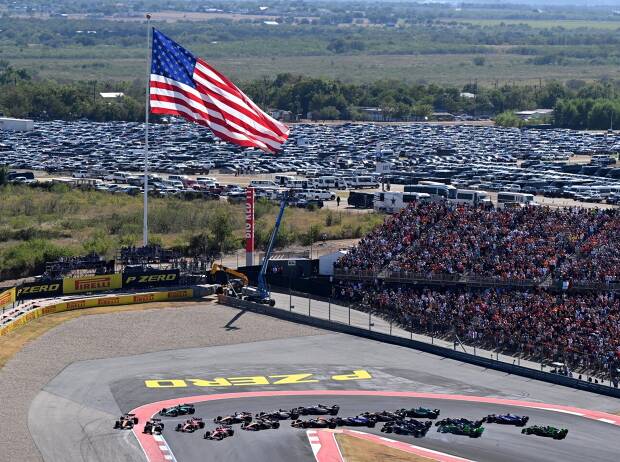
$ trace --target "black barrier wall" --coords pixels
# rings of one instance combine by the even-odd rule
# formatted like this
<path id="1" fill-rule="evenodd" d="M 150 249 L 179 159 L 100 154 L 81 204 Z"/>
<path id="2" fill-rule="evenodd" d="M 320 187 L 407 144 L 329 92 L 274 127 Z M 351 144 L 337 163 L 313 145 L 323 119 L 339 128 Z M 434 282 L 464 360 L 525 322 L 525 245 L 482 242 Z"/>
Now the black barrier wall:
<path id="1" fill-rule="evenodd" d="M 179 285 L 180 277 L 180 272 L 177 268 L 176 270 L 150 270 L 135 272 L 132 271 L 123 273 L 122 285 L 123 289 L 138 289 L 151 287 L 172 286 Z"/>
<path id="2" fill-rule="evenodd" d="M 61 279 L 51 281 L 30 283 L 24 284 L 16 288 L 16 299 L 21 300 L 43 298 L 49 298 L 61 296 L 63 293 L 63 280 Z"/>

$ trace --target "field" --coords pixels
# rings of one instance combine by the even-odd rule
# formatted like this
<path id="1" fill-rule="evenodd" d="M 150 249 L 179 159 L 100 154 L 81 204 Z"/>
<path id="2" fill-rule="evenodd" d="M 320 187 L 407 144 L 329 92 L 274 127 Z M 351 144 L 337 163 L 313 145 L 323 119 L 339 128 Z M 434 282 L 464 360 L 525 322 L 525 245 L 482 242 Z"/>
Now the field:
<path id="1" fill-rule="evenodd" d="M 92 251 L 111 257 L 121 245 L 137 245 L 141 240 L 142 218 L 142 198 L 91 191 L 70 190 L 65 186 L 57 185 L 48 188 L 5 187 L 0 191 L 3 199 L 0 204 L 0 277 L 5 279 L 41 273 L 43 262 L 64 255 L 83 254 Z M 176 247 L 191 254 L 199 252 L 212 254 L 221 251 L 232 251 L 241 247 L 243 234 L 244 208 L 242 204 L 229 204 L 225 202 L 197 200 L 190 201 L 176 198 L 150 200 L 150 229 L 152 242 Z M 361 214 L 323 210 L 312 211 L 291 207 L 286 210 L 277 243 L 278 247 L 296 244 L 306 245 L 322 240 L 359 238 L 383 220 L 383 216 L 373 213 Z M 277 209 L 276 204 L 259 201 L 256 205 L 256 249 L 262 250 L 272 229 Z"/>
<path id="2" fill-rule="evenodd" d="M 265 59 L 259 57 L 209 58 L 208 53 L 204 57 L 223 73 L 230 76 L 233 80 L 243 82 L 287 72 L 312 77 L 326 77 L 354 83 L 373 82 L 387 78 L 412 83 L 430 83 L 462 85 L 476 81 L 488 85 L 511 83 L 538 83 L 540 79 L 565 81 L 574 79 L 595 80 L 604 78 L 620 79 L 620 67 L 609 64 L 570 63 L 563 65 L 535 65 L 528 62 L 528 57 L 514 54 L 495 54 L 485 55 L 485 66 L 473 65 L 474 54 L 404 55 L 348 55 L 335 57 L 331 56 L 284 56 Z M 141 79 L 144 73 L 144 60 L 136 56 L 113 58 L 104 60 L 77 58 L 14 58 L 10 60 L 16 67 L 36 70 L 41 77 L 65 81 L 73 80 L 77 74 L 84 80 L 100 80 L 104 74 L 107 80 L 123 81 Z"/>
<path id="3" fill-rule="evenodd" d="M 585 28 L 589 29 L 616 30 L 620 28 L 620 20 L 616 21 L 571 20 L 554 20 L 544 19 L 540 20 L 532 19 L 458 19 L 458 22 L 480 26 L 491 26 L 504 25 L 508 26 L 517 25 L 526 25 L 532 28 L 542 29 L 559 28 L 569 29 L 568 30 Z"/>

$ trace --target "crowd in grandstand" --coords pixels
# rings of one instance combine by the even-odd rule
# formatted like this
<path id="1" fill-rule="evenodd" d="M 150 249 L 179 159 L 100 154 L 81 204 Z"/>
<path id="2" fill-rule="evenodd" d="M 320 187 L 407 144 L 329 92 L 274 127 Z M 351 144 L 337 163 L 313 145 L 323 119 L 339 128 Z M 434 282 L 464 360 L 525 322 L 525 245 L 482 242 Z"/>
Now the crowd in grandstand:
<path id="1" fill-rule="evenodd" d="M 337 266 L 343 270 L 404 271 L 428 276 L 443 275 L 465 275 L 506 280 L 530 280 L 539 282 L 548 277 L 582 281 L 587 280 L 612 282 L 618 279 L 620 263 L 620 215 L 617 210 L 602 210 L 598 209 L 530 207 L 517 209 L 492 209 L 438 202 L 429 204 L 413 204 L 392 217 L 359 242 L 357 246 L 338 262 Z"/>
<path id="2" fill-rule="evenodd" d="M 572 368 L 581 368 L 593 370 L 616 376 L 616 369 L 620 367 L 620 297 L 608 292 L 581 294 L 556 293 L 545 290 L 526 291 L 501 288 L 480 289 L 461 287 L 438 289 L 370 284 L 359 282 L 343 282 L 337 289 L 337 297 L 358 302 L 361 307 L 414 331 L 438 335 L 457 336 L 465 344 L 491 348 L 533 357 L 564 362 Z"/>
<path id="3" fill-rule="evenodd" d="M 596 370 L 619 381 L 620 359 L 620 296 L 610 291 L 608 285 L 597 286 L 598 291 L 580 293 L 568 290 L 576 284 L 620 282 L 620 210 L 534 207 L 501 209 L 489 209 L 438 202 L 427 204 L 415 203 L 393 216 L 367 236 L 337 262 L 336 267 L 348 273 L 370 271 L 378 277 L 371 283 L 341 281 L 336 296 L 359 303 L 364 308 L 416 331 L 458 336 L 463 342 L 550 360 L 565 362 L 573 367 Z M 380 275 L 385 271 L 414 273 L 422 278 L 441 275 L 449 279 L 465 276 L 503 282 L 504 288 L 444 287 L 440 289 L 382 283 Z M 526 280 L 538 287 L 525 290 L 509 283 Z"/>

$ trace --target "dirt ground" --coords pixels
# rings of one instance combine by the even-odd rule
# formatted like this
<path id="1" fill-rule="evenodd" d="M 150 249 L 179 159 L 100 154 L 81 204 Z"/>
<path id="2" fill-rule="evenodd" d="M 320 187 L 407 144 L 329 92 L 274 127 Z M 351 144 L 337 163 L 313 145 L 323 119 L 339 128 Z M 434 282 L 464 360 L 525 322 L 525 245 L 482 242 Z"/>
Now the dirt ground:
<path id="1" fill-rule="evenodd" d="M 434 460 L 428 458 L 412 454 L 368 441 L 342 434 L 336 434 L 336 439 L 345 462 L 431 462 Z"/>

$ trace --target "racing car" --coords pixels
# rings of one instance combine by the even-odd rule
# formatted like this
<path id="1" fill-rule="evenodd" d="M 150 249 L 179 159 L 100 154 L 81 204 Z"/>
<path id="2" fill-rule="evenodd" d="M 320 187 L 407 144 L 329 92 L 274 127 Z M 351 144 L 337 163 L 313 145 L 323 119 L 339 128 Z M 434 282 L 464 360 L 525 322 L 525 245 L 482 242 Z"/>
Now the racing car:
<path id="1" fill-rule="evenodd" d="M 169 408 L 164 408 L 159 411 L 160 416 L 172 417 L 176 417 L 180 415 L 193 415 L 195 412 L 195 407 L 191 404 L 182 404 Z"/>
<path id="2" fill-rule="evenodd" d="M 347 417 L 341 418 L 339 417 L 335 419 L 337 426 L 349 426 L 360 427 L 362 426 L 370 428 L 374 428 L 376 424 L 376 420 L 368 417 L 360 416 L 354 417 Z"/>
<path id="3" fill-rule="evenodd" d="M 248 423 L 252 421 L 252 414 L 248 412 L 236 412 L 229 416 L 221 417 L 223 416 L 217 416 L 212 422 L 222 424 L 229 425 L 243 423 Z"/>
<path id="4" fill-rule="evenodd" d="M 338 414 L 340 408 L 338 405 L 328 406 L 320 404 L 315 406 L 305 407 L 298 407 L 291 410 L 291 413 L 299 415 L 332 415 L 334 416 Z"/>
<path id="5" fill-rule="evenodd" d="M 440 409 L 432 409 L 419 407 L 417 408 L 405 409 L 401 409 L 395 412 L 403 417 L 425 418 L 434 419 L 438 417 L 440 413 Z"/>
<path id="6" fill-rule="evenodd" d="M 319 417 L 319 418 L 307 420 L 306 421 L 299 419 L 295 420 L 291 422 L 291 426 L 295 428 L 327 428 L 334 429 L 338 426 L 335 418 L 326 419 L 326 418 Z"/>
<path id="7" fill-rule="evenodd" d="M 568 429 L 560 429 L 556 427 L 550 426 L 539 426 L 535 425 L 522 429 L 521 433 L 528 435 L 535 435 L 552 438 L 557 440 L 561 440 L 565 438 L 568 433 Z"/>
<path id="8" fill-rule="evenodd" d="M 277 410 L 279 411 L 262 412 L 256 413 L 256 418 L 266 419 L 273 420 L 285 420 L 289 419 L 294 420 L 298 419 L 299 415 L 291 411 L 287 411 L 282 409 Z"/>
<path id="9" fill-rule="evenodd" d="M 477 438 L 481 436 L 484 431 L 484 427 L 474 427 L 470 425 L 465 424 L 461 424 L 447 423 L 449 424 L 440 425 L 438 428 L 438 432 L 443 433 L 448 433 L 458 435 L 463 435 L 468 436 L 471 438 Z"/>
<path id="10" fill-rule="evenodd" d="M 433 424 L 429 420 L 423 423 L 414 419 L 410 419 L 408 420 L 403 420 L 387 422 L 384 425 L 381 429 L 381 432 L 408 435 L 412 435 L 415 437 L 424 437 Z"/>
<path id="11" fill-rule="evenodd" d="M 134 414 L 124 414 L 115 422 L 114 429 L 128 430 L 133 429 L 134 425 L 135 425 L 140 421 Z"/>
<path id="12" fill-rule="evenodd" d="M 205 424 L 202 418 L 191 418 L 182 423 L 177 424 L 175 430 L 182 432 L 192 433 L 197 430 L 205 427 Z"/>
<path id="13" fill-rule="evenodd" d="M 160 434 L 163 432 L 164 428 L 164 423 L 160 420 L 162 419 L 154 418 L 150 420 L 145 424 L 143 431 L 144 434 Z"/>
<path id="14" fill-rule="evenodd" d="M 514 425 L 518 427 L 524 427 L 529 420 L 529 416 L 520 416 L 512 414 L 502 414 L 498 415 L 494 414 L 491 414 L 481 420 L 484 422 L 510 425 Z"/>
<path id="15" fill-rule="evenodd" d="M 211 431 L 206 431 L 204 435 L 204 439 L 216 440 L 220 441 L 227 437 L 234 435 L 234 430 L 231 426 L 227 425 L 220 425 L 215 430 Z"/>
<path id="16" fill-rule="evenodd" d="M 378 412 L 365 412 L 360 415 L 366 417 L 373 419 L 378 422 L 385 422 L 398 421 L 403 419 L 403 416 L 395 412 L 385 411 L 386 410 Z"/>
<path id="17" fill-rule="evenodd" d="M 280 426 L 280 422 L 276 420 L 260 419 L 251 422 L 245 423 L 245 422 L 241 424 L 241 429 L 249 431 L 257 431 L 269 429 L 278 429 Z"/>
<path id="18" fill-rule="evenodd" d="M 477 428 L 481 427 L 484 422 L 484 419 L 474 421 L 464 418 L 446 418 L 435 423 L 436 426 L 451 425 L 459 425 L 464 426 L 464 425 L 472 427 Z"/>

